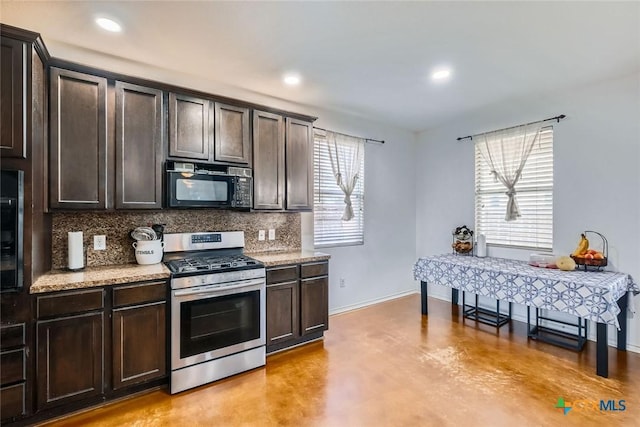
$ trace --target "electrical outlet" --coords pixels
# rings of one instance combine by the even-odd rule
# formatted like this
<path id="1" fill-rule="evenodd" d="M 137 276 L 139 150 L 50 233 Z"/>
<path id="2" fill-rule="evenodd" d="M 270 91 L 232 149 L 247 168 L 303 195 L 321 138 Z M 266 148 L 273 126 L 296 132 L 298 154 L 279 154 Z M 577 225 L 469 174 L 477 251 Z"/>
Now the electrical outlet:
<path id="1" fill-rule="evenodd" d="M 265 230 L 259 230 L 258 236 L 258 240 L 260 241 L 264 241 L 265 239 Z"/>
<path id="2" fill-rule="evenodd" d="M 94 238 L 94 250 L 98 251 L 101 250 L 106 250 L 106 236 L 104 235 L 95 235 Z"/>
<path id="3" fill-rule="evenodd" d="M 268 232 L 268 239 L 271 240 L 275 240 L 275 229 L 269 229 Z"/>
<path id="4" fill-rule="evenodd" d="M 340 288 L 345 288 L 346 286 L 345 280 L 344 278 L 340 278 L 339 283 Z"/>

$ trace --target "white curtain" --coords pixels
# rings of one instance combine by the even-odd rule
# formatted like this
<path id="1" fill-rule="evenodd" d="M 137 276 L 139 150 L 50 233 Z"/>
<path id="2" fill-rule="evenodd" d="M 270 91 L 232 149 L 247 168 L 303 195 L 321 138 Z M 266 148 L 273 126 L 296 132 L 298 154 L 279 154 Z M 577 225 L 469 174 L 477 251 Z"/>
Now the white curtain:
<path id="1" fill-rule="evenodd" d="M 345 207 L 342 218 L 343 221 L 350 221 L 354 216 L 351 199 L 351 195 L 359 179 L 358 173 L 364 152 L 364 146 L 365 142 L 363 139 L 328 131 L 326 133 L 328 153 L 336 183 L 341 189 L 345 195 L 344 199 Z"/>
<path id="2" fill-rule="evenodd" d="M 488 164 L 495 179 L 505 186 L 508 199 L 505 220 L 512 221 L 521 216 L 517 203 L 515 186 L 520 178 L 523 169 L 535 143 L 539 137 L 542 123 L 520 126 L 513 128 L 482 134 L 474 137 L 476 145 L 484 159 Z"/>

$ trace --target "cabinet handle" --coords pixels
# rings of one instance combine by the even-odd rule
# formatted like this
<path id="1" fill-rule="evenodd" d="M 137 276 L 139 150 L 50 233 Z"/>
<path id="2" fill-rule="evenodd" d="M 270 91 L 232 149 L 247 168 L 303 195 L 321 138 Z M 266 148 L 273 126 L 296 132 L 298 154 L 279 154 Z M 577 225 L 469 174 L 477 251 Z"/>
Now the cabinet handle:
<path id="1" fill-rule="evenodd" d="M 283 338 L 288 337 L 293 335 L 292 333 L 288 333 L 286 334 L 285 334 L 271 338 L 271 341 L 274 341 Z"/>

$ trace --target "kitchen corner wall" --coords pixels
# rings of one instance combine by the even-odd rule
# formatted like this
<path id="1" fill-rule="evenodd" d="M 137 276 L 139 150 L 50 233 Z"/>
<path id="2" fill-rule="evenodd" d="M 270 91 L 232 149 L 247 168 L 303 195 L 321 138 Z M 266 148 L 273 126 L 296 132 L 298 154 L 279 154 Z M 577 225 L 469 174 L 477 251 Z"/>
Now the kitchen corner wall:
<path id="1" fill-rule="evenodd" d="M 609 243 L 609 270 L 625 272 L 640 281 L 637 244 L 640 239 L 640 113 L 640 72 L 579 87 L 566 88 L 549 93 L 540 93 L 524 98 L 507 100 L 467 114 L 439 127 L 419 135 L 419 147 L 416 157 L 421 165 L 417 174 L 417 257 L 450 251 L 451 229 L 460 224 L 474 225 L 474 147 L 472 142 L 456 142 L 457 137 L 566 113 L 567 119 L 554 124 L 554 142 L 553 250 L 555 254 L 570 254 L 574 249 L 583 230 L 595 230 L 605 234 Z M 630 349 L 640 352 L 640 318 L 636 315 L 629 319 L 628 342 Z M 489 256 L 527 260 L 531 251 L 489 247 Z M 429 295 L 449 300 L 450 288 L 430 285 Z M 526 319 L 526 311 L 523 306 L 514 306 L 514 317 L 518 320 Z M 615 328 L 610 326 L 609 337 L 615 340 Z"/>
<path id="2" fill-rule="evenodd" d="M 72 212 L 54 213 L 52 217 L 52 269 L 65 268 L 67 264 L 67 232 L 72 231 L 83 231 L 86 266 L 98 266 L 129 263 L 135 263 L 135 254 L 129 234 L 136 227 L 150 225 L 156 223 L 165 224 L 165 233 L 215 231 L 245 231 L 245 252 L 282 251 L 301 249 L 301 226 L 299 213 L 269 212 L 252 213 L 222 210 L 166 210 L 168 211 L 88 212 Z M 93 251 L 93 235 L 106 235 L 107 249 L 102 251 Z M 276 240 L 258 241 L 258 230 L 276 229 Z"/>

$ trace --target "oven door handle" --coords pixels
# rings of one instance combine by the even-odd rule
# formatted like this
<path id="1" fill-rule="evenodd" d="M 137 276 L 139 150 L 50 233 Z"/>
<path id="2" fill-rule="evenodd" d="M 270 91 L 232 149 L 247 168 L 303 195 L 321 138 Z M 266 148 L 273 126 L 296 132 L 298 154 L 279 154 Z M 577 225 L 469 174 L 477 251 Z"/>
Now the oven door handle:
<path id="1" fill-rule="evenodd" d="M 262 285 L 264 283 L 264 279 L 256 279 L 254 280 L 248 280 L 240 282 L 234 285 L 229 286 L 211 285 L 198 287 L 190 289 L 174 291 L 174 296 L 176 297 L 192 295 L 200 295 L 204 296 L 214 294 L 223 291 Z"/>

